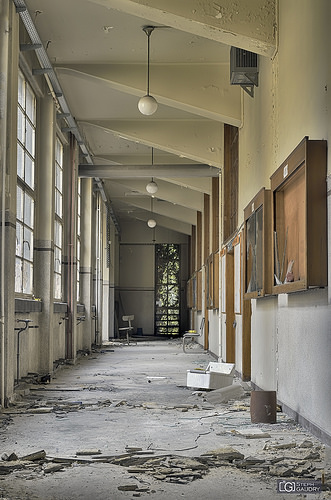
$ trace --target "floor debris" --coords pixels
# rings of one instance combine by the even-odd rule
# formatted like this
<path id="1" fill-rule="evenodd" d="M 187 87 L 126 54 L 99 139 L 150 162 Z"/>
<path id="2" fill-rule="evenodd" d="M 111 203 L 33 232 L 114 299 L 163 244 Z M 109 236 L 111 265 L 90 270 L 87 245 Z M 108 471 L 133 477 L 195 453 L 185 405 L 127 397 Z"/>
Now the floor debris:
<path id="1" fill-rule="evenodd" d="M 0 497 L 44 500 L 45 496 L 35 494 L 7 495 L 6 484 L 15 490 L 18 480 L 31 491 L 38 482 L 45 485 L 54 480 L 60 489 L 67 480 L 69 491 L 74 491 L 71 485 L 72 478 L 85 472 L 87 480 L 103 477 L 113 485 L 109 498 L 139 497 L 148 498 L 156 489 L 165 492 L 163 498 L 182 498 L 181 486 L 193 487 L 197 495 L 182 497 L 191 499 L 200 498 L 210 483 L 209 477 L 245 477 L 246 484 L 256 484 L 265 493 L 279 478 L 322 481 L 326 494 L 331 482 L 331 463 L 325 459 L 325 446 L 316 438 L 304 430 L 282 412 L 277 413 L 277 424 L 252 424 L 250 417 L 249 385 L 233 384 L 226 399 L 219 388 L 211 392 L 190 390 L 181 382 L 180 373 L 175 379 L 173 373 L 178 367 L 178 357 L 183 354 L 180 342 L 170 371 L 169 366 L 173 358 L 168 358 L 163 372 L 158 368 L 155 378 L 147 376 L 151 355 L 139 369 L 145 347 L 135 356 L 136 346 L 115 347 L 116 354 L 102 353 L 102 363 L 95 361 L 96 369 L 92 368 L 92 359 L 86 358 L 88 368 L 71 367 L 75 374 L 70 379 L 58 374 L 58 379 L 43 387 L 38 386 L 13 404 L 0 415 L 1 456 L 0 465 Z M 115 385 L 111 397 L 105 391 L 110 374 Z M 124 365 L 129 352 L 133 372 L 127 373 Z M 69 498 L 68 490 L 57 495 L 56 499 Z M 90 494 L 88 498 L 102 500 L 108 496 Z M 119 362 L 113 363 L 119 348 L 122 352 Z M 205 354 L 195 361 L 204 365 Z M 239 497 L 251 499 L 243 491 Z M 176 488 L 177 496 L 171 494 L 171 488 Z M 113 359 L 110 369 L 107 355 Z M 165 347 L 160 348 L 163 361 Z M 271 494 L 262 498 L 271 499 Z M 99 356 L 95 350 L 93 358 Z"/>
<path id="2" fill-rule="evenodd" d="M 232 384 L 231 386 L 213 390 L 209 392 L 204 396 L 205 400 L 214 404 L 226 403 L 231 400 L 237 400 L 245 396 L 246 393 L 242 386 L 238 383 L 239 384 Z"/>

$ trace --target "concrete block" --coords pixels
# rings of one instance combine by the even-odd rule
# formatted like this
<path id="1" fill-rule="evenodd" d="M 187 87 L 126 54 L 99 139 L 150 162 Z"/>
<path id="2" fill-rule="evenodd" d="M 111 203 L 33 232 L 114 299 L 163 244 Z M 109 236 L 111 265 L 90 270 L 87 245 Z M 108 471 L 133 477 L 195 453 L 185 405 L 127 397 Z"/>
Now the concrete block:
<path id="1" fill-rule="evenodd" d="M 240 384 L 233 384 L 233 385 L 219 389 L 217 389 L 205 395 L 207 401 L 214 404 L 225 403 L 230 400 L 234 400 L 239 399 L 245 395 L 245 391 Z"/>
<path id="2" fill-rule="evenodd" d="M 42 460 L 46 458 L 46 454 L 45 450 L 40 450 L 40 451 L 29 454 L 22 457 L 21 460 L 26 461 L 33 461 Z"/>
<path id="3" fill-rule="evenodd" d="M 243 429 L 237 429 L 236 428 L 235 433 L 240 435 L 246 438 L 247 439 L 269 438 L 271 437 L 269 433 L 263 431 L 262 429 L 258 428 L 245 428 Z"/>
<path id="4" fill-rule="evenodd" d="M 213 450 L 210 451 L 201 455 L 201 457 L 211 457 L 216 458 L 220 460 L 230 461 L 237 460 L 242 460 L 244 459 L 244 455 L 233 448 L 231 447 L 227 447 L 223 448 L 220 448 Z"/>

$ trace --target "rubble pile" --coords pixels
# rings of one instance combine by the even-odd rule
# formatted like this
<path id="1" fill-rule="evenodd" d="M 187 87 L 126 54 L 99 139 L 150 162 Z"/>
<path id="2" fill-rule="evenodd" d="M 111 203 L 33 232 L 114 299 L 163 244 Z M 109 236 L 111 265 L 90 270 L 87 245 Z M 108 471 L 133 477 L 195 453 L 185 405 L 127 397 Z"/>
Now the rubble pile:
<path id="1" fill-rule="evenodd" d="M 257 456 L 245 456 L 239 451 L 231 447 L 226 447 L 213 450 L 196 457 L 189 457 L 171 454 L 155 455 L 153 451 L 127 447 L 124 454 L 118 455 L 103 455 L 100 449 L 78 450 L 75 457 L 49 457 L 44 450 L 38 451 L 20 458 L 13 452 L 9 454 L 4 453 L 1 457 L 0 468 L 0 475 L 5 475 L 20 470 L 32 470 L 41 474 L 47 474 L 57 472 L 73 465 L 83 465 L 101 463 L 107 463 L 126 468 L 129 474 L 148 474 L 158 480 L 183 484 L 202 478 L 211 468 L 226 467 L 238 468 L 251 473 L 257 473 L 265 477 L 271 476 L 281 478 L 285 477 L 320 480 L 326 482 L 331 479 L 330 470 L 325 470 L 325 466 L 322 462 L 322 451 L 320 446 L 315 446 L 311 441 L 305 441 L 301 444 L 291 443 L 272 443 L 268 442 Z"/>

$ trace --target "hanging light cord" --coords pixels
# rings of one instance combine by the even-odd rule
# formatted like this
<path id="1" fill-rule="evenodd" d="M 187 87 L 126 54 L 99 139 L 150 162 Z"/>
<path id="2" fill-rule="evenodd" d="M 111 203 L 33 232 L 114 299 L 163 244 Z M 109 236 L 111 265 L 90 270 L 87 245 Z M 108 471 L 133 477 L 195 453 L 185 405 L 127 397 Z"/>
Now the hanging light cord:
<path id="1" fill-rule="evenodd" d="M 149 95 L 149 90 L 150 72 L 150 36 L 151 32 L 150 31 L 147 35 L 148 40 L 147 55 L 148 59 L 147 70 L 147 95 Z"/>
<path id="2" fill-rule="evenodd" d="M 153 33 L 154 27 L 152 26 L 147 26 L 143 28 L 143 29 L 147 36 L 147 95 L 149 96 L 149 90 L 150 72 L 150 38 L 152 31 Z"/>

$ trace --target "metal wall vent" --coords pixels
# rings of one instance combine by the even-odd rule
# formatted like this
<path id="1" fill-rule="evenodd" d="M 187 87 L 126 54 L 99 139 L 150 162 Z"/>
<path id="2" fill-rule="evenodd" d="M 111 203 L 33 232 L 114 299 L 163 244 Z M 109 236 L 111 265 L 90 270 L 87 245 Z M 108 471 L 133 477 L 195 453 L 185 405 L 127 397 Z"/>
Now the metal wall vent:
<path id="1" fill-rule="evenodd" d="M 240 85 L 252 98 L 254 94 L 254 86 L 258 86 L 258 73 L 259 75 L 258 66 L 258 55 L 249 51 L 235 47 L 231 47 L 230 54 L 230 81 L 231 85 Z"/>

